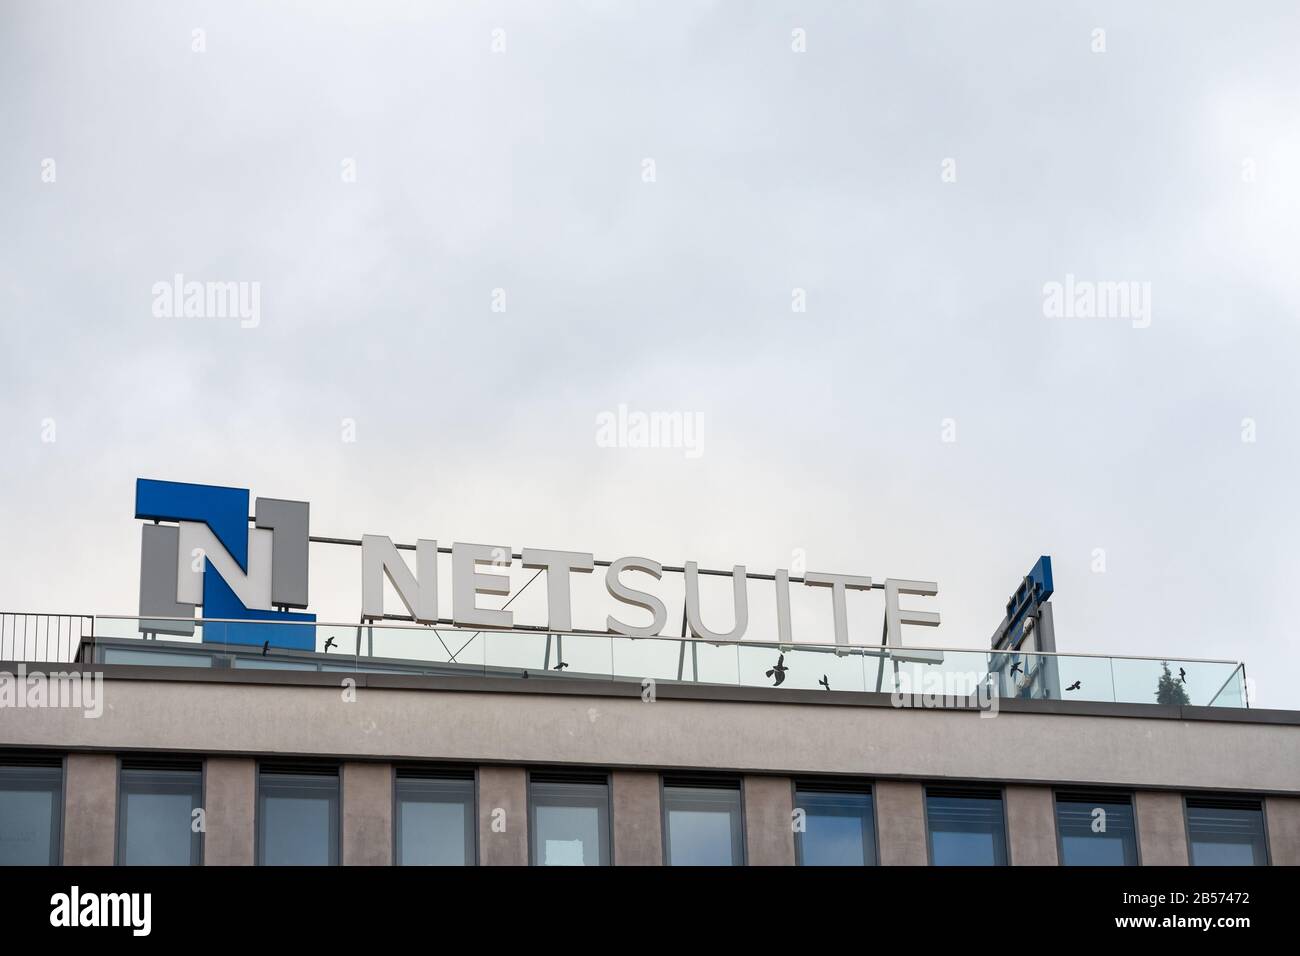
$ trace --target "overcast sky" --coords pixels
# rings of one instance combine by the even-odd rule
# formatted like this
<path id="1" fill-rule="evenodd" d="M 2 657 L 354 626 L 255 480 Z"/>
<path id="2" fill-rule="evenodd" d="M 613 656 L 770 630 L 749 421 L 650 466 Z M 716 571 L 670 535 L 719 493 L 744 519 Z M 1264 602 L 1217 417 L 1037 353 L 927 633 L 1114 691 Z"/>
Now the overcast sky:
<path id="1" fill-rule="evenodd" d="M 231 485 L 312 503 L 312 533 L 561 548 L 772 571 L 801 550 L 810 569 L 938 580 L 941 627 L 909 635 L 913 643 L 984 647 L 1009 593 L 1041 553 L 1055 560 L 1060 650 L 1245 660 L 1258 706 L 1300 708 L 1296 614 L 1300 426 L 1300 16 L 1294 3 L 492 3 L 0 3 L 0 610 L 135 614 L 140 550 L 132 487 L 137 476 Z M 259 283 L 258 319 L 156 316 L 154 286 L 179 274 L 192 281 Z M 619 408 L 701 416 L 700 451 L 600 447 L 596 418 Z M 1045 283 L 1147 282 L 1147 317 L 1069 318 L 1045 314 Z M 311 584 L 322 621 L 356 618 L 361 566 Z M 879 599 L 853 623 L 854 641 L 879 640 Z"/>

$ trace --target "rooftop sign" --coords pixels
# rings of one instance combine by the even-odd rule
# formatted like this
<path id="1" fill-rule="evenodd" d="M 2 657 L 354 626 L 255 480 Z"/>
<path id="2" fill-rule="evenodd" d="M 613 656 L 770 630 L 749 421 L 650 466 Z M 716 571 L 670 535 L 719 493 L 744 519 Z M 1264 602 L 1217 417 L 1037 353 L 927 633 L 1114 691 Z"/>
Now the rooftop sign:
<path id="1" fill-rule="evenodd" d="M 225 629 L 227 641 L 315 650 L 315 627 L 267 627 L 277 622 L 315 622 L 315 615 L 287 610 L 308 608 L 308 542 L 358 543 L 309 537 L 309 503 L 282 499 L 256 498 L 249 528 L 249 490 L 139 478 L 136 490 L 136 517 L 156 522 L 142 528 L 140 604 L 141 630 L 169 634 L 194 634 L 194 609 L 202 606 L 204 618 L 249 622 Z M 900 607 L 900 595 L 935 596 L 939 591 L 936 582 L 819 572 L 792 577 L 787 569 L 756 576 L 737 564 L 729 572 L 700 569 L 695 561 L 672 569 L 649 557 L 633 556 L 598 562 L 591 553 L 525 547 L 517 557 L 522 567 L 546 573 L 547 630 L 561 632 L 573 631 L 571 579 L 602 567 L 611 612 L 605 619 L 606 632 L 635 637 L 660 636 L 668 622 L 668 607 L 652 586 L 669 570 L 685 575 L 684 617 L 693 637 L 716 642 L 743 641 L 750 625 L 749 580 L 767 580 L 775 589 L 775 632 L 778 643 L 793 643 L 790 608 L 791 585 L 826 589 L 831 600 L 835 644 L 849 645 L 847 591 L 884 590 L 883 642 L 900 648 L 902 625 L 938 626 L 939 613 Z M 517 558 L 507 546 L 457 542 L 441 549 L 432 538 L 415 541 L 413 568 L 388 536 L 368 534 L 361 538 L 362 620 L 386 617 L 384 579 L 388 580 L 413 622 L 508 630 L 516 626 L 510 608 L 483 606 L 480 596 L 510 596 L 512 584 L 505 572 Z M 712 630 L 702 617 L 699 576 L 722 575 L 732 578 L 733 623 L 729 631 Z M 450 618 L 440 617 L 438 553 L 450 553 Z M 630 624 L 622 618 L 630 607 L 651 618 L 648 624 Z"/>

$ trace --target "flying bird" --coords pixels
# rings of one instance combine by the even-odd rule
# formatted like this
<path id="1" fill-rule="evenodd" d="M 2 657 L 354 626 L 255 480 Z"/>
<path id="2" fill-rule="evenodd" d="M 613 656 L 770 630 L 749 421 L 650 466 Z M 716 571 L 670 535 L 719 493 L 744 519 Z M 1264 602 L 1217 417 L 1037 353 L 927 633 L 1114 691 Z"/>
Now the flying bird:
<path id="1" fill-rule="evenodd" d="M 327 652 L 336 644 L 335 640 L 331 635 L 327 640 L 324 646 L 325 653 Z"/>
<path id="2" fill-rule="evenodd" d="M 828 676 L 824 674 L 822 679 L 818 681 L 819 684 L 829 691 L 830 689 L 828 678 Z"/>
<path id="3" fill-rule="evenodd" d="M 772 669 L 767 670 L 765 676 L 770 678 L 774 678 L 774 686 L 780 686 L 783 682 L 788 669 L 784 664 L 784 655 L 780 654 L 777 662 Z"/>
<path id="4" fill-rule="evenodd" d="M 264 641 L 262 649 L 262 656 L 267 656 L 269 649 L 269 640 Z"/>
<path id="5" fill-rule="evenodd" d="M 1010 673 L 1013 674 L 1019 673 L 1023 670 L 1020 662 L 1015 662 L 1010 669 Z"/>
<path id="6" fill-rule="evenodd" d="M 558 671 L 564 669 L 569 666 L 566 662 L 560 661 L 552 668 Z"/>
<path id="7" fill-rule="evenodd" d="M 1080 689 L 1081 685 L 1081 681 L 1077 680 L 1072 684 L 1065 689 L 1068 691 L 1072 691 Z"/>
<path id="8" fill-rule="evenodd" d="M 1185 669 L 1180 666 L 1179 673 L 1179 682 L 1185 684 L 1186 682 L 1185 678 L 1186 676 Z"/>

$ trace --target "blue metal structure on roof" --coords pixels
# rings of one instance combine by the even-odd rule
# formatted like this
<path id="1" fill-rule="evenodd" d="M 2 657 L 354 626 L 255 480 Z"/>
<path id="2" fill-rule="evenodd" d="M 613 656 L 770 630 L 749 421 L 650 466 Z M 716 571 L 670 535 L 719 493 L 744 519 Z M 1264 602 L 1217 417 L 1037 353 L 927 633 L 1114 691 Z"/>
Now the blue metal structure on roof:
<path id="1" fill-rule="evenodd" d="M 1042 555 L 1022 580 L 1020 585 L 1007 601 L 1005 619 L 993 643 L 994 649 L 1006 647 L 1011 648 L 1018 647 L 1024 636 L 1023 621 L 1037 613 L 1038 608 L 1052 596 L 1054 588 L 1050 556 Z"/>

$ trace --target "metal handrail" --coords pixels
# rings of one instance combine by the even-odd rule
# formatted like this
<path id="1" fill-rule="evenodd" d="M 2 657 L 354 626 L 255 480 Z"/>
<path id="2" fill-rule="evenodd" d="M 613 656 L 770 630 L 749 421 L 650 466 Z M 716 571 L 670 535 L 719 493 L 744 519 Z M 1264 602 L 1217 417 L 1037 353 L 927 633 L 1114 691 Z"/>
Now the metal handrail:
<path id="1" fill-rule="evenodd" d="M 923 651 L 1075 658 L 1079 657 L 1109 660 L 1166 661 L 1182 663 L 1228 664 L 1240 667 L 1243 663 L 1237 660 L 1194 658 L 1176 655 L 1128 655 L 1076 652 L 1022 651 L 960 647 L 839 644 L 819 642 L 754 640 L 712 640 L 663 634 L 640 637 L 609 631 L 579 630 L 559 630 L 538 626 L 517 626 L 513 628 L 464 627 L 366 621 L 356 622 L 252 621 L 245 619 L 167 617 L 159 615 L 95 615 L 96 620 L 115 621 L 172 621 L 195 624 L 248 624 L 347 628 L 354 629 L 359 627 L 455 634 L 477 633 L 492 634 L 526 634 L 586 637 L 606 637 L 632 640 L 697 641 L 720 647 L 729 645 L 835 651 L 841 653 L 863 653 L 872 656 L 889 656 L 895 652 Z"/>
<path id="2" fill-rule="evenodd" d="M 38 612 L 6 612 L 0 612 L 0 659 L 27 662 L 69 662 L 74 659 L 77 649 L 86 637 L 93 637 L 95 616 L 88 614 L 58 614 Z"/>
<path id="3" fill-rule="evenodd" d="M 1215 702 L 1223 692 L 1232 682 L 1239 672 L 1242 674 L 1243 679 L 1242 683 L 1243 691 L 1245 686 L 1244 679 L 1244 663 L 1239 663 L 1237 666 L 1215 693 L 1211 696 L 1209 706 L 1213 706 Z"/>

